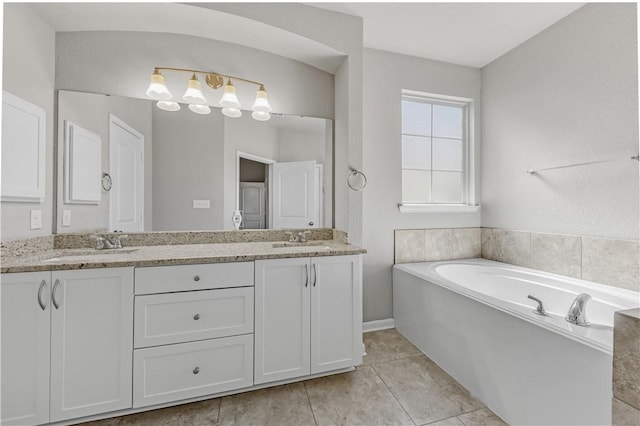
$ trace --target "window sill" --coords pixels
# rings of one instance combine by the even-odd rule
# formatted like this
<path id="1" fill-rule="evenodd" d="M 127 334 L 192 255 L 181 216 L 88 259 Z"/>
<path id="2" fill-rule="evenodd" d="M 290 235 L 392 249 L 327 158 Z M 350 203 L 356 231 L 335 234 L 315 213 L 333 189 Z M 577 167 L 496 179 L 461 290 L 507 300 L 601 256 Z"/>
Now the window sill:
<path id="1" fill-rule="evenodd" d="M 398 207 L 401 213 L 474 213 L 479 211 L 481 207 L 480 205 L 452 204 L 399 204 Z"/>

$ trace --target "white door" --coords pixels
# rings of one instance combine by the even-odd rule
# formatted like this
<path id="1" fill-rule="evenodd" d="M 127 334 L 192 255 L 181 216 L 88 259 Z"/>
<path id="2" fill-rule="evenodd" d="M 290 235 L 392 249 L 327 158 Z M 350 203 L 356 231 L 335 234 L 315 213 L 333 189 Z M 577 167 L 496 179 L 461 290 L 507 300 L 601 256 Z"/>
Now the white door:
<path id="1" fill-rule="evenodd" d="M 105 268 L 53 272 L 51 335 L 51 395 L 50 420 L 53 422 L 132 407 L 133 293 L 133 268 Z"/>
<path id="2" fill-rule="evenodd" d="M 318 216 L 316 198 L 317 187 L 316 182 L 316 161 L 301 161 L 299 162 L 277 163 L 273 164 L 273 228 L 311 228 L 318 227 L 317 218 Z"/>
<path id="3" fill-rule="evenodd" d="M 110 115 L 109 136 L 110 164 L 109 168 L 112 181 L 112 188 L 110 194 L 110 231 L 116 231 L 135 232 L 144 230 L 143 218 L 144 200 L 144 136 L 140 133 L 113 115 Z"/>
<path id="4" fill-rule="evenodd" d="M 2 395 L 0 411 L 2 425 L 29 425 L 49 423 L 50 323 L 51 312 L 50 293 L 50 272 L 3 274 L 1 280 L 1 345 L 2 349 L 1 364 L 1 389 Z"/>
<path id="5" fill-rule="evenodd" d="M 265 184 L 258 182 L 240 182 L 239 189 L 240 189 L 239 200 L 239 208 L 242 214 L 242 229 L 265 229 L 266 212 L 265 205 L 266 198 L 265 191 Z"/>
<path id="6" fill-rule="evenodd" d="M 362 331 L 361 288 L 361 256 L 357 255 L 350 256 L 332 256 L 311 258 L 311 370 L 312 374 L 358 365 L 362 362 Z"/>
<path id="7" fill-rule="evenodd" d="M 288 259 L 259 260 L 255 261 L 255 366 L 254 383 L 258 384 L 306 375 L 310 374 L 310 305 L 309 258 L 292 258 Z"/>

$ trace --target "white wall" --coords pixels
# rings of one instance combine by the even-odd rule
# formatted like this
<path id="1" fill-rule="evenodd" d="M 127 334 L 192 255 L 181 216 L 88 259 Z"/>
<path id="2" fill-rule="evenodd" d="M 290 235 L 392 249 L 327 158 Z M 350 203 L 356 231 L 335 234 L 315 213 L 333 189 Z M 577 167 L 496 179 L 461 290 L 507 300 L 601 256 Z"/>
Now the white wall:
<path id="1" fill-rule="evenodd" d="M 225 118 L 216 107 L 210 115 L 195 114 L 183 106 L 179 112 L 165 112 L 153 106 L 153 132 L 154 136 L 153 151 L 153 231 L 195 230 L 208 230 L 223 229 L 223 184 L 225 164 L 224 147 L 224 134 Z M 193 209 L 193 200 L 210 200 L 210 209 Z"/>
<path id="2" fill-rule="evenodd" d="M 54 130 L 54 107 L 55 33 L 53 29 L 36 15 L 25 4 L 4 4 L 3 31 L 3 89 L 44 109 L 46 113 L 46 176 L 45 197 L 42 203 L 23 203 L 1 202 L 1 240 L 6 241 L 48 235 L 52 233 L 53 220 L 54 178 L 53 164 Z M 30 210 L 42 210 L 42 228 L 38 230 L 30 230 Z"/>
<path id="3" fill-rule="evenodd" d="M 325 160 L 325 137 L 324 132 L 320 133 L 305 132 L 293 130 L 289 130 L 279 129 L 278 134 L 279 149 L 278 160 L 282 162 L 308 160 L 313 160 L 320 164 L 324 164 Z"/>
<path id="4" fill-rule="evenodd" d="M 364 189 L 363 244 L 369 253 L 364 257 L 364 321 L 389 318 L 393 316 L 392 307 L 391 267 L 394 261 L 394 229 L 472 227 L 480 226 L 480 213 L 400 213 L 397 206 L 401 201 L 402 182 L 401 177 L 401 96 L 404 89 L 469 98 L 477 100 L 475 108 L 476 166 L 480 158 L 480 113 L 481 77 L 479 69 L 461 66 L 369 49 L 364 49 L 364 170 L 368 178 L 368 186 Z"/>
<path id="5" fill-rule="evenodd" d="M 152 104 L 148 101 L 137 99 L 80 92 L 58 91 L 58 124 L 57 135 L 58 141 L 56 157 L 59 172 L 57 182 L 57 205 L 56 233 L 62 233 L 99 230 L 107 230 L 109 226 L 109 198 L 111 193 L 102 191 L 99 205 L 81 204 L 64 204 L 64 177 L 63 179 L 65 121 L 69 121 L 100 136 L 102 144 L 102 171 L 110 173 L 113 178 L 118 178 L 111 172 L 109 157 L 109 114 L 114 115 L 139 132 L 144 136 L 144 157 L 145 187 L 144 214 L 145 229 L 151 230 L 152 206 L 151 194 L 152 190 L 152 161 L 151 156 L 152 148 L 152 135 L 151 116 Z M 71 226 L 62 227 L 62 210 L 71 210 Z"/>
<path id="6" fill-rule="evenodd" d="M 333 76 L 314 67 L 280 56 L 238 45 L 214 40 L 177 34 L 134 32 L 87 31 L 83 32 L 58 32 L 56 39 L 56 88 L 105 93 L 148 99 L 145 93 L 149 83 L 149 76 L 156 66 L 179 67 L 214 71 L 260 81 L 265 85 L 274 112 L 332 118 L 334 109 L 333 88 Z M 189 74 L 168 71 L 164 73 L 169 88 L 177 98 L 182 97 Z M 236 81 L 237 95 L 245 109 L 250 108 L 255 98 L 257 86 Z M 204 91 L 210 105 L 215 106 L 222 94 L 220 90 L 214 91 L 205 86 Z"/>
<path id="7" fill-rule="evenodd" d="M 639 225 L 639 207 L 638 163 L 630 160 L 598 165 L 543 172 L 534 177 L 524 172 L 528 169 L 632 156 L 638 154 L 638 97 L 636 4 L 588 4 L 482 69 L 483 100 L 482 226 L 542 232 L 629 239 L 638 239 Z"/>

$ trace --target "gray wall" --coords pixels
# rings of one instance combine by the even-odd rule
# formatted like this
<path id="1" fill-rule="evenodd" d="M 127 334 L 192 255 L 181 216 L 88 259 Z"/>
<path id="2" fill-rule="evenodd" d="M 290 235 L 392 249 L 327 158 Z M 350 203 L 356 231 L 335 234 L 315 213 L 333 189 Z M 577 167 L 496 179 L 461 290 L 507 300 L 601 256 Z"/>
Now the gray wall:
<path id="1" fill-rule="evenodd" d="M 389 318 L 393 317 L 392 306 L 391 267 L 394 261 L 394 229 L 476 227 L 480 225 L 480 213 L 400 213 L 397 206 L 401 201 L 402 184 L 401 175 L 401 96 L 404 89 L 469 98 L 479 101 L 481 93 L 481 78 L 479 69 L 461 66 L 369 49 L 364 49 L 364 170 L 368 178 L 368 185 L 364 191 L 363 244 L 369 253 L 364 257 L 364 321 Z M 475 114 L 476 124 L 476 152 L 480 152 L 480 102 L 476 102 Z M 338 174 L 338 180 L 343 178 Z"/>
<path id="2" fill-rule="evenodd" d="M 54 107 L 55 33 L 53 29 L 32 12 L 28 6 L 21 4 L 4 4 L 3 36 L 3 89 L 44 109 L 46 113 L 46 176 L 45 197 L 43 203 L 23 203 L 1 202 L 1 240 L 6 241 L 48 235 L 52 233 L 53 220 L 54 176 L 53 164 L 54 130 Z M 30 210 L 42 210 L 42 228 L 38 230 L 30 230 Z"/>
<path id="3" fill-rule="evenodd" d="M 165 112 L 153 106 L 153 132 L 154 136 L 153 157 L 153 231 L 176 230 L 202 230 L 223 229 L 224 159 L 224 117 L 216 108 L 208 115 L 195 114 L 183 106 L 179 112 Z M 193 200 L 210 200 L 210 209 L 193 209 Z"/>
<path id="4" fill-rule="evenodd" d="M 482 226 L 530 231 L 616 238 L 637 239 L 639 230 L 638 163 L 630 160 L 598 165 L 543 172 L 534 177 L 524 172 L 528 169 L 630 156 L 638 154 L 638 97 L 636 4 L 588 4 L 482 69 L 483 102 Z"/>
<path id="5" fill-rule="evenodd" d="M 109 115 L 112 114 L 144 135 L 144 222 L 145 230 L 151 230 L 152 210 L 152 134 L 151 119 L 152 103 L 145 100 L 80 92 L 58 91 L 58 142 L 56 157 L 59 171 L 57 179 L 57 209 L 56 232 L 61 233 L 109 229 L 109 192 L 102 191 L 100 205 L 80 204 L 64 204 L 64 179 L 63 174 L 65 121 L 67 120 L 100 136 L 102 143 L 102 171 L 110 173 L 109 154 Z M 71 210 L 71 227 L 62 227 L 62 210 Z M 112 178 L 118 178 L 112 174 Z"/>
<path id="6" fill-rule="evenodd" d="M 239 173 L 241 182 L 262 182 L 262 183 L 266 181 L 266 168 L 265 164 L 243 158 L 240 158 L 240 171 Z"/>

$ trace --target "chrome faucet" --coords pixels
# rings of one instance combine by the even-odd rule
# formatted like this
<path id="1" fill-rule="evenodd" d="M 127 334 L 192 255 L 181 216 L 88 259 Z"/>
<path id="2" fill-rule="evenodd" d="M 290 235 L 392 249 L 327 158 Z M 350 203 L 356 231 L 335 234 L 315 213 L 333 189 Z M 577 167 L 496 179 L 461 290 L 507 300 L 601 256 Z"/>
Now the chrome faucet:
<path id="1" fill-rule="evenodd" d="M 587 319 L 586 312 L 586 306 L 587 302 L 591 299 L 590 295 L 586 293 L 581 293 L 576 297 L 571 306 L 565 319 L 569 322 L 576 325 L 581 326 L 589 326 L 590 324 Z"/>
<path id="2" fill-rule="evenodd" d="M 114 249 L 119 249 L 123 248 L 122 240 L 128 238 L 128 235 L 117 234 L 112 237 L 114 239 L 110 239 L 105 236 L 94 236 L 95 240 L 95 250 Z"/>
<path id="3" fill-rule="evenodd" d="M 538 305 L 535 311 L 533 311 L 535 314 L 543 316 L 548 316 L 544 308 L 543 301 L 531 295 L 526 296 L 532 300 L 533 300 L 538 303 Z"/>

